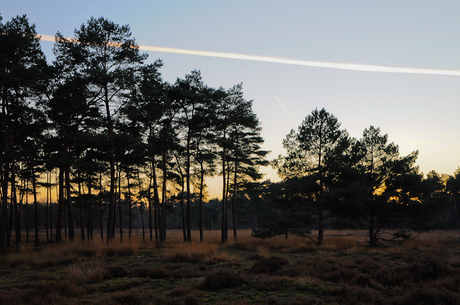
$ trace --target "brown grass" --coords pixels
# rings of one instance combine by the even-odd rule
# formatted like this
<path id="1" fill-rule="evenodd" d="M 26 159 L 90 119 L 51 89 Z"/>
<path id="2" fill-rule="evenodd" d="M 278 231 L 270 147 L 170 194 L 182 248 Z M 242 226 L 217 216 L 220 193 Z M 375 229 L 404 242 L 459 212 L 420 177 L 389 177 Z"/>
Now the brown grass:
<path id="1" fill-rule="evenodd" d="M 99 263 L 91 262 L 92 263 L 74 264 L 69 267 L 67 273 L 66 271 L 65 278 L 70 282 L 72 282 L 80 285 L 98 283 L 102 281 L 107 273 L 107 271 L 103 265 Z"/>
<path id="2" fill-rule="evenodd" d="M 65 242 L 60 245 L 43 247 L 36 253 L 31 245 L 23 247 L 24 251 L 0 257 L 0 304 L 202 304 L 460 304 L 460 241 L 458 232 L 432 232 L 407 241 L 386 243 L 386 247 L 368 248 L 366 241 L 366 231 L 328 231 L 320 248 L 307 238 L 295 237 L 277 237 L 266 241 L 252 238 L 249 231 L 240 231 L 238 240 L 220 244 L 220 231 L 205 232 L 205 242 L 198 242 L 198 232 L 193 232 L 192 243 L 183 243 L 181 231 L 168 232 L 167 243 L 157 248 L 154 243 L 142 242 L 138 235 L 133 236 L 131 242 L 122 243 L 115 241 L 109 244 L 100 242 Z"/>

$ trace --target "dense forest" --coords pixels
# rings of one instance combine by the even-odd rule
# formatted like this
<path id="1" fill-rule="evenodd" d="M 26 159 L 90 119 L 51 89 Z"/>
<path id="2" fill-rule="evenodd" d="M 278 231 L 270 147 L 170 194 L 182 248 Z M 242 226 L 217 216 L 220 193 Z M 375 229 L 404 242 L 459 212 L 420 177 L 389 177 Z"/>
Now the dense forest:
<path id="1" fill-rule="evenodd" d="M 415 165 L 417 152 L 402 157 L 396 145 L 376 127 L 365 128 L 361 139 L 351 138 L 335 116 L 323 109 L 312 111 L 296 130 L 292 130 L 282 142 L 287 153 L 270 162 L 266 158 L 268 151 L 263 150 L 260 123 L 252 108 L 252 102 L 244 98 L 241 83 L 229 88 L 213 88 L 205 85 L 198 69 L 170 84 L 161 78 L 162 61 L 146 64 L 147 54 L 141 54 L 128 25 L 118 25 L 104 18 L 92 18 L 75 30 L 73 38 L 67 38 L 58 32 L 55 37 L 54 60 L 49 64 L 40 47 L 40 39 L 25 15 L 0 24 L 0 97 L 1 101 L 0 178 L 1 182 L 0 253 L 14 246 L 18 252 L 24 237 L 29 241 L 29 231 L 34 233 L 35 247 L 42 241 L 59 243 L 64 240 L 93 239 L 96 231 L 103 240 L 110 242 L 117 236 L 130 238 L 134 229 L 142 229 L 143 238 L 160 243 L 166 241 L 167 229 L 182 229 L 184 241 L 191 241 L 191 230 L 198 229 L 203 240 L 203 229 L 221 229 L 221 242 L 227 242 L 230 227 L 236 240 L 238 228 L 251 228 L 255 237 L 268 238 L 277 235 L 294 235 L 309 236 L 318 244 L 322 244 L 325 227 L 368 229 L 370 246 L 377 245 L 381 230 L 387 228 L 398 229 L 394 238 L 409 238 L 412 231 L 425 231 L 434 228 L 458 228 L 457 199 L 460 188 L 460 171 L 453 176 L 442 176 L 433 171 L 424 176 Z M 205 180 L 213 176 L 221 176 L 222 198 L 208 200 Z M 270 164 L 277 170 L 282 182 L 258 181 L 264 178 L 259 169 Z M 39 231 L 45 231 L 45 240 L 40 240 Z M 319 232 L 317 236 L 310 235 L 313 228 Z"/>

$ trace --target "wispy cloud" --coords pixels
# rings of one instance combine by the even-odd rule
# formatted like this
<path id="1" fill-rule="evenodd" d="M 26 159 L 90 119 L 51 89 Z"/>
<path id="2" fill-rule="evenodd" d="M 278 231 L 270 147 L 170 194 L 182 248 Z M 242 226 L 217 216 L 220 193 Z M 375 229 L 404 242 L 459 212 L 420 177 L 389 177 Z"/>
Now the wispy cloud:
<path id="1" fill-rule="evenodd" d="M 340 63 L 287 59 L 275 57 L 248 55 L 233 53 L 216 52 L 193 50 L 139 45 L 140 50 L 155 52 L 180 54 L 222 58 L 242 60 L 265 62 L 292 65 L 313 67 L 348 70 L 367 72 L 398 73 L 434 75 L 460 76 L 460 71 L 454 70 L 420 69 L 420 68 L 394 67 L 346 63 Z M 45 41 L 54 41 L 54 36 L 41 34 L 37 34 Z"/>

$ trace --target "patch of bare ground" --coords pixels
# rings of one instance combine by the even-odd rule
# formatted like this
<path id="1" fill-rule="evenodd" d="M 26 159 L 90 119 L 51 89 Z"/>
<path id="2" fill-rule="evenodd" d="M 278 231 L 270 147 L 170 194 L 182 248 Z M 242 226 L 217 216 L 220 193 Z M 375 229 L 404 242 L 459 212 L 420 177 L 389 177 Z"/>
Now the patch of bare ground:
<path id="1" fill-rule="evenodd" d="M 25 245 L 22 253 L 11 253 L 0 258 L 0 304 L 203 304 L 393 304 L 397 305 L 414 304 L 460 304 L 460 236 L 459 232 L 438 231 L 420 235 L 415 239 L 398 242 L 389 242 L 377 248 L 368 248 L 364 231 L 347 231 L 327 232 L 324 245 L 318 246 L 308 239 L 299 237 L 278 237 L 264 241 L 252 238 L 249 231 L 240 231 L 238 240 L 219 244 L 219 232 L 206 232 L 204 242 L 199 243 L 197 232 L 193 232 L 192 243 L 183 243 L 180 232 L 168 232 L 168 241 L 159 248 L 154 243 L 144 242 L 136 235 L 130 242 L 108 244 L 100 242 L 68 242 L 55 246 L 44 246 L 37 252 Z"/>

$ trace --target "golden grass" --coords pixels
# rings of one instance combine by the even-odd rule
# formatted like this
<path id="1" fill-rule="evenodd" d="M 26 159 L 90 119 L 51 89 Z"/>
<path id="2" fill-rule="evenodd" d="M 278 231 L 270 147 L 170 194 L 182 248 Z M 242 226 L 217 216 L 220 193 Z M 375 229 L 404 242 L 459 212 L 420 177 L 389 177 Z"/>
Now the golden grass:
<path id="1" fill-rule="evenodd" d="M 203 242 L 204 243 L 191 242 L 193 243 L 187 243 L 177 244 L 172 247 L 166 255 L 165 258 L 166 260 L 174 262 L 192 262 L 192 263 L 204 261 L 230 261 L 233 257 L 226 252 L 218 251 L 219 246 L 215 244 Z"/>

